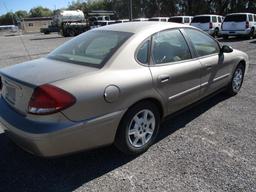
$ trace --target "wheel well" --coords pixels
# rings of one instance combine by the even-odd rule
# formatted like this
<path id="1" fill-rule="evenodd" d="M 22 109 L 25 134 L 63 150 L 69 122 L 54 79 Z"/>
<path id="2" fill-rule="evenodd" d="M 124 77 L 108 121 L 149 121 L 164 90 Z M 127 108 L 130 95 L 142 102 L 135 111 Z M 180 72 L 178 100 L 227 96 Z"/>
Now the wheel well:
<path id="1" fill-rule="evenodd" d="M 244 67 L 244 71 L 246 68 L 246 62 L 243 60 L 241 60 L 238 65 L 242 65 Z"/>
<path id="2" fill-rule="evenodd" d="M 147 101 L 152 103 L 156 105 L 160 113 L 160 118 L 162 119 L 164 114 L 164 110 L 162 105 L 160 101 L 154 98 L 147 98 L 140 100 L 135 103 L 131 106 L 130 106 L 128 110 L 139 103 Z"/>

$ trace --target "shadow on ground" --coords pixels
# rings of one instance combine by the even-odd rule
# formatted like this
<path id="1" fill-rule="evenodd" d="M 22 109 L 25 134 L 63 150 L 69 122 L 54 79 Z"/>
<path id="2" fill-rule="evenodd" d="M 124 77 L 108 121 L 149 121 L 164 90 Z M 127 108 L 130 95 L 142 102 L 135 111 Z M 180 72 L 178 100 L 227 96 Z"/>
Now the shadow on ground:
<path id="1" fill-rule="evenodd" d="M 250 38 L 242 37 L 229 37 L 228 39 L 220 38 L 219 37 L 218 41 L 223 43 L 228 42 L 236 42 L 241 41 L 239 42 L 244 41 L 248 41 L 249 39 Z"/>
<path id="2" fill-rule="evenodd" d="M 49 191 L 68 192 L 74 190 L 86 183 L 131 161 L 137 157 L 129 157 L 124 155 L 111 146 L 91 151 L 53 159 L 46 159 L 30 155 L 14 145 L 4 134 L 0 134 L 0 191 L 13 191 L 11 192 L 20 191 L 44 191 L 51 192 Z M 228 97 L 218 94 L 209 99 L 191 107 L 185 111 L 178 113 L 167 118 L 161 127 L 161 130 L 157 142 L 168 136 L 177 130 L 183 128 L 191 121 L 196 118 L 209 109 L 220 102 L 224 101 Z"/>
<path id="3" fill-rule="evenodd" d="M 256 44 L 256 40 L 252 41 L 249 43 Z"/>

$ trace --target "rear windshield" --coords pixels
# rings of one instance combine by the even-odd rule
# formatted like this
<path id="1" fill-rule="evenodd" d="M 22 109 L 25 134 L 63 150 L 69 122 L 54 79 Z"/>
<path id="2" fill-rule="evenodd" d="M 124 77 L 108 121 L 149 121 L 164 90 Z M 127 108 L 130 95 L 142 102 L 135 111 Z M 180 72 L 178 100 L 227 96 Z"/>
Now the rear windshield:
<path id="1" fill-rule="evenodd" d="M 182 23 L 182 18 L 177 17 L 175 18 L 171 18 L 168 20 L 169 22 Z"/>
<path id="2" fill-rule="evenodd" d="M 121 32 L 103 30 L 105 31 L 96 31 L 92 30 L 82 34 L 64 44 L 56 49 L 48 55 L 48 58 L 76 64 L 78 64 L 95 67 L 101 68 L 106 62 L 115 52 L 133 33 Z"/>
<path id="3" fill-rule="evenodd" d="M 159 21 L 159 19 L 157 18 L 150 18 L 149 21 Z"/>
<path id="4" fill-rule="evenodd" d="M 246 21 L 246 15 L 227 15 L 224 20 L 224 22 L 241 22 Z"/>
<path id="5" fill-rule="evenodd" d="M 208 16 L 197 16 L 199 17 L 195 17 L 192 19 L 192 23 L 206 23 L 210 22 L 210 17 Z"/>

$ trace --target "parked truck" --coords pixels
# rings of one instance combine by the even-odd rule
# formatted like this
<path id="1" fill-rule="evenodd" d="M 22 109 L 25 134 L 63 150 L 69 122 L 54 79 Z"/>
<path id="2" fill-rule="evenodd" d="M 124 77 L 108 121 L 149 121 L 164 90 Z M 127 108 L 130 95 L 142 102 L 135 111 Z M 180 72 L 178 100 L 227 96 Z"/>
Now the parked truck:
<path id="1" fill-rule="evenodd" d="M 59 32 L 65 37 L 71 36 L 75 36 L 84 32 L 92 28 L 102 26 L 102 22 L 108 21 L 106 22 L 109 24 L 115 23 L 114 19 L 116 18 L 116 14 L 113 11 L 97 10 L 89 12 L 85 15 L 81 10 L 61 10 L 54 13 L 52 24 L 47 28 L 43 28 L 42 27 L 41 32 L 45 34 L 48 34 L 52 32 Z"/>

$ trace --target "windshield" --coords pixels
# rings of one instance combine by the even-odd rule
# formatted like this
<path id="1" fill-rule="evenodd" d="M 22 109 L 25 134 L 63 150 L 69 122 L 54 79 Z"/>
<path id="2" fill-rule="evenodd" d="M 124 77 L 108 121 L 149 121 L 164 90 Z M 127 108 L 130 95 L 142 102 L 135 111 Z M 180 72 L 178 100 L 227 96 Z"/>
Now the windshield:
<path id="1" fill-rule="evenodd" d="M 133 33 L 121 32 L 103 30 L 105 31 L 96 31 L 92 30 L 82 34 L 75 38 L 67 42 L 49 54 L 48 58 L 62 61 L 72 63 L 78 64 L 95 67 L 102 67 L 106 62 L 115 52 Z"/>
<path id="2" fill-rule="evenodd" d="M 157 18 L 150 18 L 149 21 L 159 21 L 159 19 Z"/>
<path id="3" fill-rule="evenodd" d="M 182 23 L 182 18 L 180 17 L 173 17 L 175 18 L 171 18 L 168 20 L 169 22 Z"/>
<path id="4" fill-rule="evenodd" d="M 208 16 L 197 16 L 199 17 L 194 17 L 192 21 L 192 23 L 206 23 L 210 22 L 210 17 Z"/>
<path id="5" fill-rule="evenodd" d="M 224 21 L 227 22 L 241 22 L 246 21 L 246 15 L 242 15 L 238 14 L 240 15 L 228 15 L 226 16 Z"/>

